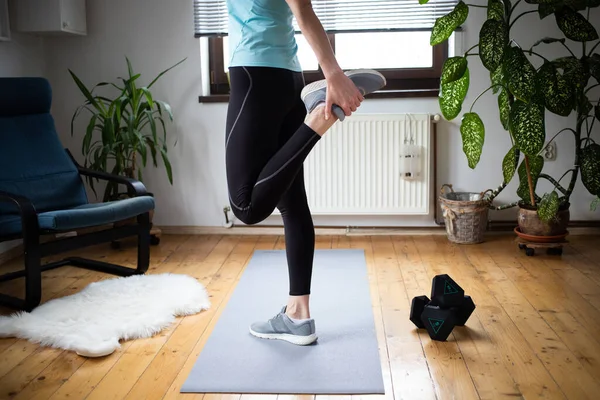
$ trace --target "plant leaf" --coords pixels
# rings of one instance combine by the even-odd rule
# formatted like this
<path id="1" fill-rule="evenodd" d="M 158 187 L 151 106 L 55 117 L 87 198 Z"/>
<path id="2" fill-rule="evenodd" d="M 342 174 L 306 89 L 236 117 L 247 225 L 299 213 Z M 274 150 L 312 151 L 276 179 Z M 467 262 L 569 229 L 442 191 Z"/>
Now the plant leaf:
<path id="1" fill-rule="evenodd" d="M 554 190 L 550 193 L 546 193 L 542 198 L 539 204 L 538 208 L 537 213 L 541 221 L 548 223 L 555 217 L 558 211 L 560 204 L 558 193 Z"/>
<path id="2" fill-rule="evenodd" d="M 530 196 L 525 159 L 520 164 L 518 170 L 519 182 L 519 186 L 517 190 L 517 194 L 525 203 L 530 204 Z M 529 163 L 532 182 L 534 194 L 537 186 L 538 180 L 544 165 L 544 161 L 543 157 L 538 155 L 534 157 L 529 157 Z"/>
<path id="3" fill-rule="evenodd" d="M 591 57 L 587 58 L 587 62 L 589 71 L 591 76 L 595 78 L 598 83 L 600 83 L 600 54 L 596 53 L 594 53 Z"/>
<path id="4" fill-rule="evenodd" d="M 581 179 L 583 184 L 591 195 L 600 196 L 600 144 L 592 143 L 588 141 L 588 145 L 581 150 L 580 157 L 580 165 Z"/>
<path id="5" fill-rule="evenodd" d="M 599 205 L 600 207 L 600 196 L 595 199 L 594 199 L 590 205 L 590 210 L 592 211 L 596 211 L 598 207 Z"/>
<path id="6" fill-rule="evenodd" d="M 430 45 L 434 46 L 447 40 L 455 29 L 456 29 L 466 21 L 469 13 L 469 7 L 461 0 L 450 13 L 437 19 L 434 24 L 430 38 Z"/>
<path id="7" fill-rule="evenodd" d="M 505 130 L 509 130 L 510 108 L 509 97 L 509 93 L 503 88 L 498 97 L 498 104 L 500 120 L 502 125 Z"/>
<path id="8" fill-rule="evenodd" d="M 492 90 L 494 94 L 498 93 L 502 88 L 502 87 L 497 85 L 505 85 L 504 72 L 503 64 L 501 63 L 494 71 L 490 72 L 490 78 L 493 88 Z"/>
<path id="9" fill-rule="evenodd" d="M 479 36 L 479 55 L 483 65 L 490 71 L 495 71 L 501 63 L 504 53 L 504 51 L 509 40 L 508 35 L 508 27 L 503 21 L 499 21 L 488 19 L 482 26 Z"/>
<path id="10" fill-rule="evenodd" d="M 162 159 L 167 173 L 168 178 L 170 183 L 173 184 L 173 182 L 172 167 L 168 158 L 166 149 L 163 145 L 160 150 Z"/>
<path id="11" fill-rule="evenodd" d="M 139 89 L 145 95 L 148 105 L 151 109 L 154 108 L 154 102 L 152 94 L 147 87 L 143 87 Z"/>
<path id="12" fill-rule="evenodd" d="M 510 92 L 518 99 L 526 102 L 530 101 L 534 93 L 534 86 L 536 70 L 523 52 L 521 48 L 512 46 L 507 48 L 504 60 L 506 78 Z"/>
<path id="13" fill-rule="evenodd" d="M 440 83 L 443 85 L 455 81 L 459 79 L 464 75 L 468 65 L 466 57 L 457 56 L 455 57 L 450 57 L 444 62 L 440 79 Z"/>
<path id="14" fill-rule="evenodd" d="M 481 119 L 477 113 L 471 112 L 464 114 L 461 121 L 460 132 L 461 132 L 463 147 L 463 151 L 467 158 L 469 167 L 474 170 L 480 159 L 485 137 L 485 128 Z"/>
<path id="15" fill-rule="evenodd" d="M 153 86 L 154 83 L 159 79 L 166 73 L 172 69 L 176 67 L 185 61 L 186 61 L 187 57 L 170 67 L 159 73 L 156 77 L 147 87 L 148 89 Z"/>
<path id="16" fill-rule="evenodd" d="M 98 116 L 94 115 L 90 118 L 90 120 L 87 127 L 86 133 L 82 142 L 82 153 L 85 157 L 89 153 L 91 141 L 92 141 L 94 128 L 96 123 L 97 117 Z"/>
<path id="17" fill-rule="evenodd" d="M 545 117 L 544 113 L 545 109 L 543 105 L 535 102 L 526 103 L 517 99 L 513 104 L 510 111 L 509 126 L 517 147 L 526 155 L 532 157 L 536 156 L 543 148 L 545 140 Z"/>
<path id="18" fill-rule="evenodd" d="M 84 96 L 90 104 L 94 106 L 98 111 L 103 112 L 105 111 L 101 103 L 98 102 L 87 88 L 79 78 L 69 69 L 69 72 L 79 89 Z"/>
<path id="19" fill-rule="evenodd" d="M 513 146 L 508 152 L 503 159 L 502 167 L 504 182 L 506 184 L 510 183 L 515 173 L 518 163 L 519 155 L 517 147 Z"/>
<path id="20" fill-rule="evenodd" d="M 131 63 L 127 56 L 126 58 L 126 62 L 128 67 L 128 72 L 130 79 L 133 75 L 134 76 L 133 68 Z"/>
<path id="21" fill-rule="evenodd" d="M 468 68 L 467 68 L 462 78 L 456 81 L 441 85 L 440 86 L 440 92 L 438 98 L 441 111 L 446 120 L 451 120 L 456 118 L 461 111 L 463 103 L 469 88 L 470 80 L 470 73 Z"/>
<path id="22" fill-rule="evenodd" d="M 540 19 L 543 19 L 550 15 L 554 13 L 558 8 L 555 4 L 540 4 L 538 7 L 538 13 L 540 17 Z"/>
<path id="23" fill-rule="evenodd" d="M 570 56 L 568 57 L 563 57 L 553 60 L 552 63 L 559 69 L 563 69 L 563 77 L 568 81 L 572 88 L 572 91 L 575 92 L 580 90 L 587 86 L 590 76 L 590 72 L 583 62 L 574 57 Z M 576 109 L 576 103 L 572 106 Z"/>
<path id="24" fill-rule="evenodd" d="M 577 103 L 577 112 L 582 115 L 588 115 L 593 108 L 593 106 L 586 95 L 582 93 L 581 92 L 579 100 Z"/>
<path id="25" fill-rule="evenodd" d="M 544 99 L 544 103 L 547 109 L 553 113 L 562 116 L 568 116 L 572 110 L 573 94 L 571 88 L 566 79 L 561 75 L 553 64 L 549 62 L 545 62 L 536 73 L 536 88 L 538 92 Z"/>
<path id="26" fill-rule="evenodd" d="M 504 5 L 501 0 L 488 0 L 487 15 L 488 20 L 504 21 L 505 13 Z"/>
<path id="27" fill-rule="evenodd" d="M 598 39 L 599 37 L 597 32 L 593 25 L 582 15 L 569 7 L 562 7 L 554 13 L 557 25 L 567 38 L 571 40 L 581 42 L 592 41 Z"/>
<path id="28" fill-rule="evenodd" d="M 153 166 L 156 167 L 158 166 L 156 156 L 157 155 L 155 141 L 154 143 L 150 137 L 145 137 L 146 144 L 149 148 L 151 153 L 152 163 L 153 161 Z"/>
<path id="29" fill-rule="evenodd" d="M 419 0 L 419 4 L 423 5 L 424 4 L 428 3 L 429 0 Z"/>
<path id="30" fill-rule="evenodd" d="M 159 105 L 157 106 L 160 112 L 161 106 L 167 112 L 171 121 L 173 121 L 173 115 L 171 107 L 169 104 L 164 102 L 165 101 L 156 100 L 155 103 Z M 160 113 L 161 113 L 162 116 L 162 110 Z"/>
<path id="31" fill-rule="evenodd" d="M 136 143 L 134 148 L 138 150 L 136 151 L 141 155 L 142 159 L 142 165 L 145 167 L 147 163 L 147 147 L 145 144 L 145 140 L 140 132 L 136 130 L 136 133 L 140 141 Z"/>
<path id="32" fill-rule="evenodd" d="M 153 113 L 151 111 L 147 110 L 145 112 L 146 115 L 151 128 L 152 137 L 154 142 L 156 143 L 158 141 L 157 134 L 156 124 Z"/>

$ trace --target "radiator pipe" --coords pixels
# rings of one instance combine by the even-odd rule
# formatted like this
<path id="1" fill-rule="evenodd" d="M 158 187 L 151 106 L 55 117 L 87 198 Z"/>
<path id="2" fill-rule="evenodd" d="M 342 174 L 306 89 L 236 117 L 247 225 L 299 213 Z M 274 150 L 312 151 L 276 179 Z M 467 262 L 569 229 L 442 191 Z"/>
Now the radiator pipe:
<path id="1" fill-rule="evenodd" d="M 445 226 L 444 222 L 438 220 L 438 209 L 439 207 L 437 194 L 437 129 L 438 123 L 441 119 L 439 115 L 435 114 L 436 115 L 431 116 L 432 124 L 433 148 L 433 177 L 434 195 L 435 193 L 434 200 L 435 204 L 434 211 L 434 222 L 439 226 Z"/>

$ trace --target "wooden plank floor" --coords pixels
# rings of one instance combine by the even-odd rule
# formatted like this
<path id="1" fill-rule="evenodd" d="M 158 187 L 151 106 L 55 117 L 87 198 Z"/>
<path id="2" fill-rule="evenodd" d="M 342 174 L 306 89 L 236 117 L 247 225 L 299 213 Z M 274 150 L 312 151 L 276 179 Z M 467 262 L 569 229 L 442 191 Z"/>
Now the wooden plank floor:
<path id="1" fill-rule="evenodd" d="M 150 273 L 174 272 L 192 275 L 207 287 L 213 305 L 210 310 L 178 320 L 169 328 L 152 338 L 124 342 L 117 352 L 103 359 L 86 359 L 69 352 L 41 347 L 18 338 L 0 339 L 0 399 L 272 399 L 276 400 L 377 399 L 598 399 L 600 393 L 600 237 L 572 237 L 562 257 L 539 255 L 527 257 L 515 247 L 512 236 L 492 236 L 483 244 L 471 246 L 454 246 L 443 236 L 317 236 L 317 248 L 357 248 L 365 251 L 386 392 L 385 396 L 242 395 L 180 394 L 179 390 L 206 342 L 255 249 L 285 249 L 284 238 L 276 236 L 207 236 L 165 235 L 159 247 L 152 247 Z M 424 331 L 416 330 L 408 318 L 412 296 L 429 293 L 432 276 L 447 272 L 474 298 L 477 308 L 465 327 L 455 328 L 447 342 L 433 342 Z M 43 273 L 44 301 L 75 293 L 91 282 L 112 277 L 104 274 L 68 267 Z M 136 252 L 132 245 L 116 251 L 104 245 L 73 253 L 134 267 Z M 21 295 L 24 287 L 22 281 L 0 284 L 0 292 Z M 20 259 L 0 267 L 0 273 L 21 268 Z M 9 309 L 0 309 L 3 315 L 10 313 Z"/>

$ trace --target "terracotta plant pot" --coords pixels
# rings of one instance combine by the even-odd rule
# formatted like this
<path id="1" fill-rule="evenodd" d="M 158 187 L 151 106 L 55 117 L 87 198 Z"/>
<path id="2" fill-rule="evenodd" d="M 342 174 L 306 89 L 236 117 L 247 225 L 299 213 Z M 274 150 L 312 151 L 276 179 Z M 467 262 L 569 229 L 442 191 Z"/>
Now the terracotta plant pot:
<path id="1" fill-rule="evenodd" d="M 521 232 L 527 235 L 538 236 L 556 236 L 566 234 L 570 220 L 569 204 L 560 207 L 555 219 L 548 222 L 541 221 L 535 208 L 523 204 L 519 204 L 518 225 Z"/>

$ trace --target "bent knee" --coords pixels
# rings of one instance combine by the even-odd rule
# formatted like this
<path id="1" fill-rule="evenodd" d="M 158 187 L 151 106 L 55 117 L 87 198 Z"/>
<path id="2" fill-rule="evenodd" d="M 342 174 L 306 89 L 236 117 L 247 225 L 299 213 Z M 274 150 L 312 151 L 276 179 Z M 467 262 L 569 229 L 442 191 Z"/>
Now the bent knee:
<path id="1" fill-rule="evenodd" d="M 234 211 L 234 214 L 238 220 L 247 225 L 255 225 L 263 221 L 268 216 L 257 215 L 257 213 L 246 211 L 241 211 L 237 210 L 239 211 Z"/>

